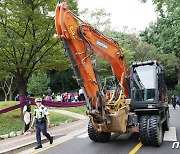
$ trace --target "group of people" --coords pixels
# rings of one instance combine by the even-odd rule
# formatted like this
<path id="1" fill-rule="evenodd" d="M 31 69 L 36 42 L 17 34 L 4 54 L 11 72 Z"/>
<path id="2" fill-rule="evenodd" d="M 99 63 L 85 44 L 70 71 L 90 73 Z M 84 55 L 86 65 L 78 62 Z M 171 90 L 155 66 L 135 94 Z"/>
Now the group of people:
<path id="1" fill-rule="evenodd" d="M 176 107 L 177 103 L 180 107 L 180 97 L 174 95 L 173 94 L 171 98 L 171 102 L 172 104 L 174 109 L 176 109 Z"/>
<path id="2" fill-rule="evenodd" d="M 68 93 L 66 92 L 64 93 L 58 93 L 57 97 L 56 97 L 58 102 L 72 102 L 85 101 L 85 99 L 84 94 L 81 95 L 76 92 L 72 93 Z"/>
<path id="3" fill-rule="evenodd" d="M 45 95 L 43 94 L 42 98 L 47 101 L 54 101 L 56 100 L 58 102 L 72 102 L 85 101 L 85 98 L 84 93 L 82 89 L 81 90 L 80 88 L 79 93 L 75 92 L 73 92 L 67 93 L 69 92 L 62 93 L 58 93 L 56 97 L 54 93 L 50 94 L 52 93 L 48 93 L 48 95 Z"/>
<path id="4" fill-rule="evenodd" d="M 50 127 L 50 121 L 49 112 L 47 108 L 42 104 L 42 98 L 37 98 L 35 99 L 36 107 L 34 110 L 33 118 L 31 123 L 31 109 L 28 99 L 26 102 L 23 108 L 24 120 L 25 124 L 25 128 L 24 133 L 25 135 L 32 131 L 35 125 L 36 133 L 37 146 L 34 148 L 37 149 L 42 148 L 41 137 L 41 133 L 40 135 L 41 131 L 45 137 L 46 136 L 50 143 L 51 145 L 53 142 L 53 138 L 47 131 L 47 127 Z"/>
<path id="5" fill-rule="evenodd" d="M 49 93 L 46 95 L 44 94 L 42 95 L 42 99 L 48 101 L 54 101 L 55 100 L 55 96 L 54 92 L 53 93 Z"/>

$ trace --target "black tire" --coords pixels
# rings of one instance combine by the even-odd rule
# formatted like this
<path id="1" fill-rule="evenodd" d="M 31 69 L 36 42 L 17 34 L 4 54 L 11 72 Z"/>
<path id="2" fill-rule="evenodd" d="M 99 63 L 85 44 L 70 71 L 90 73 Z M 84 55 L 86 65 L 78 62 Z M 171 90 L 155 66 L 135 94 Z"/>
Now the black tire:
<path id="1" fill-rule="evenodd" d="M 152 115 L 149 120 L 149 137 L 151 145 L 158 147 L 160 147 L 163 141 L 163 132 L 161 123 L 160 118 L 158 115 Z"/>
<path id="2" fill-rule="evenodd" d="M 170 118 L 169 114 L 169 110 L 167 110 L 166 113 L 166 119 L 163 123 L 162 127 L 164 131 L 169 131 L 170 127 L 170 123 L 169 118 Z"/>
<path id="3" fill-rule="evenodd" d="M 95 130 L 94 129 L 92 123 L 89 122 L 88 127 L 88 134 L 90 139 L 95 142 L 108 142 L 110 138 L 111 134 L 110 132 L 98 132 Z"/>
<path id="4" fill-rule="evenodd" d="M 139 128 L 139 136 L 141 141 L 143 145 L 150 145 L 149 136 L 149 116 L 147 115 L 143 116 L 140 117 Z"/>
<path id="5" fill-rule="evenodd" d="M 96 134 L 96 132 L 93 127 L 92 123 L 89 122 L 88 125 L 88 135 L 91 140 L 95 142 L 99 142 L 98 141 L 95 134 Z"/>
<path id="6" fill-rule="evenodd" d="M 98 141 L 101 142 L 108 142 L 110 138 L 111 134 L 110 132 L 96 132 L 96 134 L 95 134 Z"/>

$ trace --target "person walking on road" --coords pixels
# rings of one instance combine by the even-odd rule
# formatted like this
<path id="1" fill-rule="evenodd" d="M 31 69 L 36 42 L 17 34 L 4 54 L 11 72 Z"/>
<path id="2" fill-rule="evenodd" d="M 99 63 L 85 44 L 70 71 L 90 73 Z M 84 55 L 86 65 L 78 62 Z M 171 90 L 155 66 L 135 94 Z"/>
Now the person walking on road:
<path id="1" fill-rule="evenodd" d="M 43 105 L 42 104 L 42 98 L 36 98 L 35 101 L 37 107 L 36 107 L 34 111 L 34 115 L 31 127 L 31 129 L 34 125 L 35 123 L 36 132 L 37 146 L 34 148 L 37 149 L 42 148 L 41 138 L 41 134 L 40 134 L 42 130 L 43 135 L 47 137 L 47 138 L 50 142 L 51 145 L 53 142 L 53 136 L 52 138 L 48 132 L 47 134 L 47 126 L 48 124 L 48 128 L 50 125 L 50 121 L 49 112 L 47 108 Z M 47 122 L 47 125 L 46 124 Z"/>
<path id="2" fill-rule="evenodd" d="M 176 99 L 175 95 L 172 95 L 171 100 L 172 104 L 174 109 L 176 109 Z"/>

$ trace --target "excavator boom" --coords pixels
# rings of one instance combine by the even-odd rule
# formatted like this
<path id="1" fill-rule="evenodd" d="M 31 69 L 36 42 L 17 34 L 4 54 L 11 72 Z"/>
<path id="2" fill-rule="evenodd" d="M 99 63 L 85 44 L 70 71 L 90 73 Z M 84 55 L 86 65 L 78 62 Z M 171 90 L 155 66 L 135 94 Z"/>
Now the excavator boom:
<path id="1" fill-rule="evenodd" d="M 68 53 L 75 73 L 76 75 L 78 84 L 83 87 L 85 92 L 86 92 L 88 101 L 91 102 L 93 106 L 96 106 L 98 100 L 98 96 L 101 90 L 97 80 L 95 72 L 92 63 L 91 59 L 92 55 L 96 55 L 101 57 L 105 59 L 110 63 L 114 73 L 117 79 L 121 82 L 124 93 L 126 98 L 129 98 L 128 86 L 126 78 L 128 78 L 129 74 L 129 70 L 122 50 L 115 41 L 106 37 L 92 26 L 84 22 L 80 19 L 73 13 L 69 10 L 67 5 L 65 2 L 57 5 L 56 9 L 55 20 L 56 30 L 58 37 L 62 40 L 64 47 Z"/>

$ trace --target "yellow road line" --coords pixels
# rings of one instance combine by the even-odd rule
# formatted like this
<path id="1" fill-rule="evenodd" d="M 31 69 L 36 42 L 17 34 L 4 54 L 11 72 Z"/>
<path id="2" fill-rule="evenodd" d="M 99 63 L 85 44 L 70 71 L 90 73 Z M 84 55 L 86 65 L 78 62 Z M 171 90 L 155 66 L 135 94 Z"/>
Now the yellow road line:
<path id="1" fill-rule="evenodd" d="M 140 141 L 129 153 L 130 154 L 134 154 L 141 148 L 142 144 Z"/>
<path id="2" fill-rule="evenodd" d="M 40 152 L 44 151 L 53 147 L 63 143 L 73 138 L 73 136 L 69 136 L 67 137 L 66 135 L 66 138 L 56 144 L 54 144 L 50 146 L 44 148 L 34 152 L 31 154 L 36 154 Z"/>

